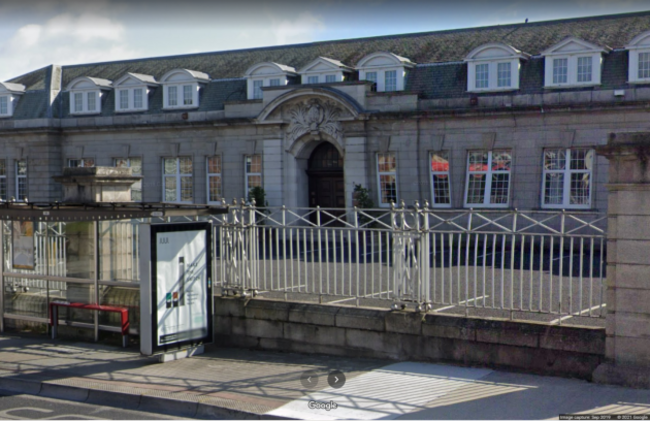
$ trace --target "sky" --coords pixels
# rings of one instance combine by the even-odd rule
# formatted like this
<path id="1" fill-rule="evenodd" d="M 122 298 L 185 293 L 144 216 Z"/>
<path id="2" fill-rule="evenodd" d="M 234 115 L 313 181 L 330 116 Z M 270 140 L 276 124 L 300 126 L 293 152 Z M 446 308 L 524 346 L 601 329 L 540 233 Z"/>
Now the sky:
<path id="1" fill-rule="evenodd" d="M 153 1 L 109 0 L 0 0 L 0 80 L 4 81 L 51 64 L 64 65 L 237 49 L 318 41 L 485 26 L 566 18 L 650 10 L 650 0 L 552 0 L 540 1 L 494 0 L 490 1 L 466 0 L 447 1 L 431 0 L 267 0 L 231 0 L 227 2 L 212 0 L 159 0 Z"/>

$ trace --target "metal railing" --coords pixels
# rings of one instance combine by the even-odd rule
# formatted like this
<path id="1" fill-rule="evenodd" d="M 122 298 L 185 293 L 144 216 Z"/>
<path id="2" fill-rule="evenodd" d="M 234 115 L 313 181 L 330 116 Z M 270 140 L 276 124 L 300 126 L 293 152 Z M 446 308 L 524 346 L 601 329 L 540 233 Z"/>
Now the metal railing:
<path id="1" fill-rule="evenodd" d="M 442 210 L 416 205 L 408 208 L 403 204 L 389 209 L 259 208 L 242 204 L 229 206 L 229 213 L 215 218 L 216 282 L 224 291 L 288 293 L 316 297 L 322 302 L 389 302 L 395 309 L 412 303 L 417 310 L 476 312 L 490 316 L 489 311 L 535 313 L 561 316 L 553 322 L 561 322 L 564 316 L 604 317 L 606 215 L 591 212 L 495 210 Z"/>

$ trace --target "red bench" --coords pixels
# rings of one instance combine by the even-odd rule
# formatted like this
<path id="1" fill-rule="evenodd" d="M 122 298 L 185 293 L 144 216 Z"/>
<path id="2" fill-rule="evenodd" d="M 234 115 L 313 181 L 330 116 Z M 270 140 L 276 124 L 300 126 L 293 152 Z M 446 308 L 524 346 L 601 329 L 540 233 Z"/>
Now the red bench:
<path id="1" fill-rule="evenodd" d="M 55 339 L 57 335 L 58 317 L 58 307 L 63 307 L 79 309 L 112 312 L 116 312 L 121 314 L 121 329 L 120 329 L 122 336 L 123 347 L 126 347 L 128 342 L 129 322 L 128 309 L 123 307 L 118 307 L 94 304 L 73 303 L 58 301 L 52 301 L 50 304 L 50 325 L 52 328 L 52 339 Z"/>

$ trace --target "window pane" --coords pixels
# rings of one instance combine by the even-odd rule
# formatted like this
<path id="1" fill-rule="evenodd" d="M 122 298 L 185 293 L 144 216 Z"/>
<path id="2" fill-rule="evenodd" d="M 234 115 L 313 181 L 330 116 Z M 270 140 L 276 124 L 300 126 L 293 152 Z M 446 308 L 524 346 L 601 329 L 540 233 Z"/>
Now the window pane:
<path id="1" fill-rule="evenodd" d="M 6 177 L 2 177 L 1 179 L 0 177 L 0 199 L 7 201 L 7 182 Z"/>
<path id="2" fill-rule="evenodd" d="M 336 75 L 326 75 L 325 79 L 326 83 L 331 83 L 336 82 Z"/>
<path id="3" fill-rule="evenodd" d="M 246 172 L 249 173 L 261 173 L 262 169 L 261 166 L 262 164 L 261 155 L 254 155 L 250 156 L 246 156 Z"/>
<path id="4" fill-rule="evenodd" d="M 193 94 L 192 85 L 184 85 L 183 88 L 183 105 L 193 105 Z"/>
<path id="5" fill-rule="evenodd" d="M 262 185 L 261 175 L 248 175 L 247 178 L 248 188 L 250 189 L 253 187 L 261 187 Z"/>
<path id="6" fill-rule="evenodd" d="M 579 57 L 578 60 L 577 78 L 578 82 L 590 82 L 592 79 L 592 57 Z"/>
<path id="7" fill-rule="evenodd" d="M 174 106 L 178 105 L 177 94 L 177 87 L 175 86 L 169 86 L 168 89 L 168 105 L 170 106 Z"/>
<path id="8" fill-rule="evenodd" d="M 221 161 L 220 156 L 215 156 L 211 157 L 208 157 L 208 173 L 214 174 L 217 173 L 221 173 Z"/>
<path id="9" fill-rule="evenodd" d="M 94 92 L 88 92 L 87 95 L 87 99 L 88 111 L 95 111 L 96 109 L 96 93 Z"/>
<path id="10" fill-rule="evenodd" d="M 19 160 L 21 161 L 16 161 L 17 174 L 20 175 L 26 175 L 27 168 L 27 164 L 26 160 Z"/>
<path id="11" fill-rule="evenodd" d="M 131 188 L 131 200 L 134 201 L 138 201 L 138 202 L 142 201 L 142 182 L 141 180 L 134 183 Z"/>
<path id="12" fill-rule="evenodd" d="M 307 81 L 308 84 L 317 84 L 319 82 L 318 77 L 319 76 L 308 76 Z"/>
<path id="13" fill-rule="evenodd" d="M 140 88 L 138 89 L 134 89 L 133 93 L 134 95 L 134 107 L 135 109 L 139 109 L 144 108 L 143 103 L 143 90 L 144 89 Z"/>
<path id="14" fill-rule="evenodd" d="M 549 170 L 561 170 L 565 169 L 566 165 L 566 151 L 563 149 L 556 150 L 546 150 L 544 154 L 544 169 Z"/>
<path id="15" fill-rule="evenodd" d="M 253 99 L 261 99 L 263 96 L 261 88 L 262 88 L 263 82 L 262 80 L 256 80 L 254 81 L 253 82 Z"/>
<path id="16" fill-rule="evenodd" d="M 83 109 L 83 98 L 82 93 L 75 93 L 74 96 L 74 111 L 77 112 L 81 112 Z"/>
<path id="17" fill-rule="evenodd" d="M 129 167 L 129 162 L 127 158 L 118 158 L 114 159 L 114 166 L 120 168 L 125 168 Z"/>
<path id="18" fill-rule="evenodd" d="M 177 200 L 176 191 L 177 188 L 176 183 L 176 178 L 172 176 L 164 177 L 165 187 L 164 185 L 165 193 L 165 201 L 171 202 L 175 202 Z"/>
<path id="19" fill-rule="evenodd" d="M 484 204 L 484 195 L 486 184 L 486 174 L 470 174 L 469 179 L 467 195 L 467 204 Z"/>
<path id="20" fill-rule="evenodd" d="M 366 80 L 375 83 L 377 82 L 377 73 L 375 72 L 367 72 L 365 73 L 366 77 Z"/>
<path id="21" fill-rule="evenodd" d="M 492 174 L 492 179 L 490 197 L 490 204 L 507 204 L 508 202 L 509 183 L 510 175 L 509 173 L 499 173 L 497 174 Z"/>
<path id="22" fill-rule="evenodd" d="M 192 159 L 189 157 L 181 157 L 183 158 L 179 158 L 180 166 L 180 174 L 192 174 Z"/>
<path id="23" fill-rule="evenodd" d="M 270 86 L 280 86 L 280 79 L 275 78 L 277 79 L 271 79 L 270 82 Z"/>
<path id="24" fill-rule="evenodd" d="M 510 152 L 506 151 L 494 151 L 492 154 L 492 171 L 510 171 L 511 167 L 511 156 Z"/>
<path id="25" fill-rule="evenodd" d="M 129 161 L 129 165 L 132 169 L 132 174 L 137 175 L 141 175 L 142 173 L 142 162 L 141 158 L 130 158 Z"/>
<path id="26" fill-rule="evenodd" d="M 650 53 L 640 53 L 638 57 L 638 78 L 643 79 L 650 78 Z"/>
<path id="27" fill-rule="evenodd" d="M 379 181 L 380 179 L 381 199 L 381 203 L 386 204 L 393 202 L 397 202 L 396 178 L 395 175 L 380 175 Z"/>
<path id="28" fill-rule="evenodd" d="M 488 88 L 489 75 L 488 64 L 477 64 L 476 67 L 476 81 L 475 86 L 478 90 L 478 88 Z"/>
<path id="29" fill-rule="evenodd" d="M 193 200 L 192 183 L 192 177 L 181 177 L 180 182 L 181 180 L 181 201 L 190 202 Z"/>
<path id="30" fill-rule="evenodd" d="M 168 158 L 164 159 L 164 173 L 167 174 L 176 174 L 177 168 L 177 160 L 174 158 Z"/>
<path id="31" fill-rule="evenodd" d="M 391 154 L 378 154 L 378 172 L 394 172 L 396 169 L 396 158 L 395 154 L 389 153 Z"/>
<path id="32" fill-rule="evenodd" d="M 564 178 L 564 173 L 545 173 L 544 192 L 544 204 L 553 205 L 561 205 L 563 202 Z"/>
<path id="33" fill-rule="evenodd" d="M 553 59 L 553 84 L 567 83 L 568 65 L 568 59 Z"/>
<path id="34" fill-rule="evenodd" d="M 433 202 L 435 204 L 450 204 L 450 195 L 449 176 L 446 174 L 432 174 L 432 180 L 434 193 Z"/>
<path id="35" fill-rule="evenodd" d="M 4 96 L 2 97 L 0 97 L 0 114 L 5 115 L 9 114 L 8 113 L 8 97 Z"/>
<path id="36" fill-rule="evenodd" d="M 469 172 L 484 171 L 488 171 L 488 156 L 487 152 L 469 152 Z"/>
<path id="37" fill-rule="evenodd" d="M 119 97 L 120 109 L 124 110 L 129 108 L 128 105 L 128 90 L 120 90 L 119 93 Z"/>
<path id="38" fill-rule="evenodd" d="M 221 177 L 212 175 L 209 178 L 209 196 L 208 200 L 212 202 L 217 201 L 221 199 Z"/>
<path id="39" fill-rule="evenodd" d="M 4 160 L 0 160 L 0 176 L 6 176 L 6 161 Z"/>
<path id="40" fill-rule="evenodd" d="M 511 63 L 498 63 L 498 87 L 511 87 Z"/>
<path id="41" fill-rule="evenodd" d="M 397 71 L 393 70 L 391 71 L 386 71 L 385 74 L 385 91 L 389 92 L 390 91 L 396 91 L 397 89 Z"/>
<path id="42" fill-rule="evenodd" d="M 570 184 L 570 204 L 575 205 L 588 205 L 590 201 L 589 194 L 590 174 L 587 172 L 581 172 L 577 173 L 571 173 Z"/>

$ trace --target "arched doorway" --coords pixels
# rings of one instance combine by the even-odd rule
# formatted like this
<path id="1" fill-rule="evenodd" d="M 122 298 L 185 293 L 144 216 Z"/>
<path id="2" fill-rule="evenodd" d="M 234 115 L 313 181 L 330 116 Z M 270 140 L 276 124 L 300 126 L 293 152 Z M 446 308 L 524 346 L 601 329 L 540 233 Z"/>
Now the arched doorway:
<path id="1" fill-rule="evenodd" d="M 335 146 L 328 142 L 323 142 L 314 149 L 309 158 L 307 173 L 309 177 L 309 206 L 314 207 L 318 206 L 328 208 L 345 208 L 345 197 L 343 163 L 343 158 Z"/>

